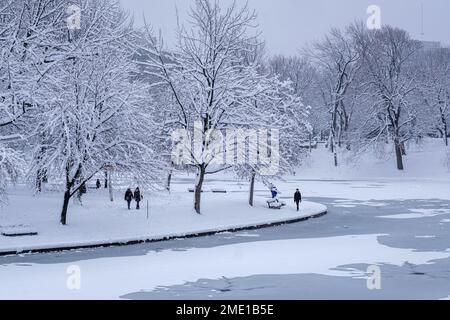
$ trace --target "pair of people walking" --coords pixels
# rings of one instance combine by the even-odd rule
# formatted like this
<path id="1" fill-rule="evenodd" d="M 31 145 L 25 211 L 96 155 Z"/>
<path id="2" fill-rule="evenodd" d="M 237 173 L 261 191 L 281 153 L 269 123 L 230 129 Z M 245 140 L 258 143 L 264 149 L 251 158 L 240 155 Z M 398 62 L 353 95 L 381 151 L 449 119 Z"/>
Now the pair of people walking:
<path id="1" fill-rule="evenodd" d="M 139 210 L 140 208 L 140 203 L 143 199 L 143 197 L 141 193 L 139 188 L 136 188 L 134 192 L 129 188 L 128 188 L 125 194 L 125 201 L 126 201 L 128 206 L 128 210 L 130 210 L 131 203 L 134 199 L 136 202 L 136 209 Z"/>

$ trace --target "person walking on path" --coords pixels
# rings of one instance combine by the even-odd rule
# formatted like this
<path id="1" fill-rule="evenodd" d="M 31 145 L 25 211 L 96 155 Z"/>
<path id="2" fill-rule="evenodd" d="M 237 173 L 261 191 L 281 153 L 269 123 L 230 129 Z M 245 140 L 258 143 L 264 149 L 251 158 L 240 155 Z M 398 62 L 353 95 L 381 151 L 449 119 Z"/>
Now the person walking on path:
<path id="1" fill-rule="evenodd" d="M 297 213 L 299 210 L 299 206 L 302 201 L 302 196 L 299 190 L 300 189 L 297 189 L 294 195 L 294 202 L 296 203 L 297 209 Z"/>
<path id="2" fill-rule="evenodd" d="M 143 197 L 141 194 L 139 187 L 138 189 L 137 187 L 134 193 L 134 198 L 137 204 L 136 207 L 137 210 L 140 210 L 140 201 L 142 201 Z"/>
<path id="3" fill-rule="evenodd" d="M 101 187 L 101 183 L 99 179 L 97 179 L 96 184 L 96 189 L 100 189 Z"/>
<path id="4" fill-rule="evenodd" d="M 128 210 L 132 209 L 130 208 L 131 202 L 133 199 L 133 193 L 131 189 L 129 188 L 128 188 L 125 194 L 125 200 L 126 202 L 127 200 Z"/>

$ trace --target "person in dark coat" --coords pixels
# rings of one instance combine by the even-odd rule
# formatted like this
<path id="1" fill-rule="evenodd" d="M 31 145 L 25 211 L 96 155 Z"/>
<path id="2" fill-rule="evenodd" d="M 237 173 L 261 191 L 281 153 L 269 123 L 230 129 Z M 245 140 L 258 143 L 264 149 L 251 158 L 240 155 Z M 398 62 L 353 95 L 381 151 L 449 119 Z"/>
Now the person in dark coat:
<path id="1" fill-rule="evenodd" d="M 101 185 L 101 183 L 99 179 L 97 179 L 96 184 L 96 188 L 99 189 L 100 189 Z"/>
<path id="2" fill-rule="evenodd" d="M 129 188 L 128 188 L 125 194 L 125 201 L 127 201 L 128 206 L 128 210 L 132 209 L 130 208 L 131 202 L 133 199 L 133 193 L 131 189 Z"/>
<path id="3" fill-rule="evenodd" d="M 136 202 L 137 203 L 136 208 L 138 211 L 140 208 L 140 201 L 142 201 L 143 197 L 141 194 L 139 187 L 138 189 L 137 187 L 134 193 L 134 199 Z"/>
<path id="4" fill-rule="evenodd" d="M 297 189 L 294 195 L 294 202 L 296 203 L 297 207 L 297 211 L 299 211 L 299 206 L 302 201 L 302 196 L 299 190 L 300 189 Z"/>

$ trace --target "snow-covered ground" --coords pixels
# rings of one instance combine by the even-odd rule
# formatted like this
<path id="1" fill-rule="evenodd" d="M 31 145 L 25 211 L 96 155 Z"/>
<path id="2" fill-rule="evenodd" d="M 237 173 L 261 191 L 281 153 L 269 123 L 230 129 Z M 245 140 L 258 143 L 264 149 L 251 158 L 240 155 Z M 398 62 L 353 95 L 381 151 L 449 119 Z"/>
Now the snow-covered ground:
<path id="1" fill-rule="evenodd" d="M 327 180 L 331 179 L 364 180 L 382 179 L 397 180 L 419 180 L 450 181 L 449 160 L 449 153 L 450 149 L 446 148 L 442 139 L 426 139 L 419 145 L 412 143 L 408 148 L 408 154 L 404 159 L 405 171 L 397 171 L 394 151 L 387 145 L 384 154 L 379 153 L 369 152 L 361 156 L 356 158 L 353 152 L 339 152 L 339 159 L 340 164 L 338 168 L 334 167 L 334 160 L 332 154 L 325 148 L 323 144 L 319 144 L 318 149 L 313 151 L 312 156 L 305 161 L 305 165 L 297 170 L 297 176 L 303 179 L 314 179 Z"/>
<path id="2" fill-rule="evenodd" d="M 449 149 L 445 147 L 442 139 L 425 139 L 421 145 L 412 145 L 408 150 L 408 154 L 404 159 L 406 169 L 402 172 L 397 170 L 393 152 L 387 153 L 382 157 L 372 153 L 368 153 L 356 160 L 351 152 L 344 152 L 340 154 L 340 164 L 339 168 L 334 167 L 333 155 L 321 144 L 305 162 L 304 166 L 298 169 L 295 176 L 286 177 L 286 182 L 279 185 L 286 191 L 294 187 L 300 187 L 306 195 L 313 197 L 327 197 L 347 199 L 368 200 L 435 199 L 450 199 L 450 188 Z M 375 192 L 366 192 L 371 189 Z M 388 146 L 385 151 L 390 151 Z"/>
<path id="3" fill-rule="evenodd" d="M 83 206 L 71 202 L 68 218 L 68 226 L 59 225 L 59 213 L 62 199 L 60 193 L 47 193 L 34 197 L 24 186 L 11 190 L 10 205 L 0 209 L 0 228 L 9 229 L 13 226 L 29 226 L 30 230 L 38 232 L 38 236 L 12 237 L 0 236 L 0 252 L 26 251 L 34 249 L 59 248 L 114 243 L 124 243 L 137 240 L 157 239 L 218 230 L 226 230 L 236 228 L 290 220 L 316 215 L 326 211 L 326 206 L 305 201 L 301 206 L 301 211 L 297 212 L 292 201 L 283 210 L 269 210 L 265 202 L 268 191 L 263 191 L 256 199 L 256 205 L 253 209 L 246 204 L 248 195 L 244 192 L 230 192 L 226 194 L 215 194 L 208 192 L 203 193 L 203 215 L 196 215 L 192 208 L 193 194 L 187 191 L 191 184 L 187 178 L 185 183 L 181 182 L 174 187 L 179 191 L 174 191 L 171 195 L 161 192 L 154 194 L 145 194 L 145 199 L 149 198 L 148 220 L 146 200 L 141 203 L 141 210 L 135 210 L 135 202 L 132 203 L 132 210 L 128 210 L 121 191 L 115 194 L 116 201 L 110 203 L 108 193 L 103 190 L 91 190 L 83 201 Z M 228 191 L 236 191 L 241 188 L 229 186 Z"/>
<path id="4" fill-rule="evenodd" d="M 446 163 L 447 155 L 442 140 L 426 140 L 422 146 L 411 149 L 406 162 L 406 170 L 403 174 L 396 171 L 393 159 L 375 160 L 372 153 L 361 159 L 357 167 L 350 160 L 350 154 L 341 154 L 342 164 L 337 170 L 333 165 L 332 155 L 321 145 L 312 154 L 303 167 L 298 170 L 295 176 L 286 177 L 285 181 L 276 182 L 281 193 L 280 197 L 288 203 L 288 207 L 279 210 L 268 210 L 265 201 L 269 195 L 268 188 L 258 182 L 256 190 L 256 208 L 251 208 L 247 205 L 248 185 L 246 181 L 236 182 L 236 178 L 228 174 L 221 174 L 209 177 L 205 184 L 203 198 L 203 215 L 199 216 L 192 211 L 193 194 L 186 191 L 193 185 L 194 176 L 181 174 L 175 176 L 171 194 L 160 192 L 145 193 L 145 198 L 140 211 L 133 210 L 128 211 L 123 200 L 124 187 L 116 190 L 114 203 L 108 200 L 109 196 L 105 190 L 91 190 L 85 198 L 83 206 L 72 201 L 68 216 L 69 226 L 63 227 L 58 222 L 62 199 L 61 192 L 47 192 L 35 197 L 30 190 L 22 186 L 10 189 L 10 205 L 0 207 L 0 226 L 4 231 L 12 226 L 25 226 L 20 228 L 38 232 L 38 236 L 13 238 L 0 236 L 0 252 L 43 248 L 76 246 L 159 238 L 211 231 L 297 218 L 312 215 L 325 210 L 324 206 L 308 202 L 303 202 L 300 214 L 295 211 L 292 199 L 295 188 L 301 188 L 304 197 L 322 197 L 343 199 L 338 205 L 342 207 L 355 207 L 354 200 L 365 201 L 369 206 L 373 200 L 428 199 L 450 199 L 450 174 Z M 444 209 L 438 212 L 402 212 L 389 218 L 394 219 L 412 216 L 446 214 Z M 228 194 L 214 194 L 209 191 L 215 189 L 226 189 Z M 147 219 L 146 201 L 149 200 L 149 214 Z M 377 202 L 373 205 L 379 206 L 384 203 Z"/>
<path id="5" fill-rule="evenodd" d="M 61 299 L 234 299 L 341 299 L 345 298 L 358 299 L 441 299 L 450 296 L 450 279 L 448 275 L 450 264 L 450 236 L 448 231 L 450 214 L 441 209 L 450 206 L 450 200 L 381 200 L 363 201 L 355 199 L 323 198 L 313 198 L 317 202 L 325 203 L 329 209 L 329 215 L 302 223 L 260 230 L 227 233 L 201 238 L 114 248 L 92 249 L 42 254 L 0 257 L 0 299 L 20 298 Z M 369 290 L 367 283 L 369 267 L 375 265 L 380 268 L 381 290 Z M 389 219 L 397 214 L 414 213 L 402 219 Z M 376 194 L 377 190 L 365 188 L 360 193 Z M 440 215 L 414 215 L 434 211 Z"/>
<path id="6" fill-rule="evenodd" d="M 115 237 L 143 236 L 172 233 L 176 230 L 207 229 L 221 225 L 253 223 L 257 220 L 277 219 L 296 215 L 292 201 L 293 191 L 299 187 L 307 201 L 302 208 L 302 214 L 313 208 L 324 208 L 312 203 L 322 203 L 328 207 L 328 215 L 308 222 L 260 230 L 225 233 L 203 238 L 112 248 L 76 250 L 67 252 L 0 257 L 0 298 L 113 299 L 316 299 L 443 299 L 450 296 L 450 178 L 444 159 L 446 155 L 437 140 L 423 146 L 423 152 L 410 153 L 406 173 L 390 176 L 392 161 L 369 163 L 366 171 L 361 168 L 351 171 L 348 165 L 343 166 L 340 173 L 326 174 L 333 166 L 322 165 L 323 174 L 307 175 L 307 167 L 276 185 L 289 206 L 281 211 L 266 210 L 264 201 L 268 194 L 267 188 L 258 183 L 256 190 L 257 206 L 252 209 L 246 206 L 248 186 L 227 175 L 211 176 L 204 188 L 204 215 L 196 216 L 192 211 L 192 195 L 186 191 L 192 185 L 193 176 L 177 175 L 174 180 L 172 195 L 144 195 L 153 199 L 148 222 L 145 211 L 126 210 L 120 193 L 116 195 L 118 202 L 108 203 L 106 191 L 93 192 L 86 198 L 84 208 L 73 204 L 69 213 L 69 227 L 59 227 L 58 216 L 61 197 L 51 193 L 32 199 L 26 189 L 11 190 L 11 206 L 2 210 L 2 219 L 17 223 L 33 221 L 33 225 L 41 232 L 39 237 L 30 237 L 30 242 L 39 239 L 56 240 L 103 239 L 105 234 Z M 379 266 L 381 274 L 381 290 L 369 290 L 367 283 L 370 266 Z M 319 150 L 313 153 L 312 164 L 315 158 L 333 160 L 329 154 Z M 419 171 L 426 161 L 435 165 L 425 175 Z M 215 188 L 227 189 L 228 194 L 213 194 L 208 191 Z M 80 289 L 70 287 L 78 274 Z M 370 167 L 379 172 L 371 176 Z"/>

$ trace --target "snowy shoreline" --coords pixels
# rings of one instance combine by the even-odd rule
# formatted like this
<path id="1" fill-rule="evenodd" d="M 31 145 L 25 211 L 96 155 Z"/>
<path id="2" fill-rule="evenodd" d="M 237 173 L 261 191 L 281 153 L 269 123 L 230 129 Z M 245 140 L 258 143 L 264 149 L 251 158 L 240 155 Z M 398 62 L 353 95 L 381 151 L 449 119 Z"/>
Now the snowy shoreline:
<path id="1" fill-rule="evenodd" d="M 155 237 L 133 238 L 126 238 L 109 241 L 105 241 L 85 242 L 77 244 L 63 243 L 56 245 L 41 245 L 10 248 L 0 248 L 0 256 L 5 256 L 32 253 L 40 253 L 64 251 L 95 248 L 102 248 L 120 246 L 124 246 L 175 240 L 209 236 L 223 233 L 244 231 L 268 228 L 287 224 L 291 224 L 321 217 L 328 213 L 326 207 L 318 204 L 315 205 L 324 207 L 320 210 L 306 214 L 300 214 L 296 217 L 285 219 L 262 221 L 260 223 L 245 225 L 236 225 L 228 227 L 224 229 L 212 229 L 202 230 L 194 232 L 154 236 Z"/>
<path id="2" fill-rule="evenodd" d="M 12 237 L 0 236 L 0 256 L 93 248 L 131 245 L 213 235 L 217 233 L 251 230 L 298 222 L 321 216 L 327 213 L 327 207 L 321 204 L 305 201 L 301 205 L 301 212 L 296 212 L 293 203 L 280 210 L 269 210 L 263 197 L 258 199 L 255 207 L 249 207 L 245 201 L 245 195 L 205 195 L 204 214 L 199 217 L 188 209 L 192 200 L 190 194 L 182 193 L 167 195 L 165 199 L 151 208 L 150 217 L 146 220 L 146 210 L 126 210 L 121 202 L 115 202 L 104 206 L 104 202 L 95 200 L 99 195 L 90 194 L 87 207 L 73 206 L 70 213 L 68 226 L 62 226 L 58 224 L 57 216 L 53 208 L 59 199 L 57 194 L 48 194 L 36 199 L 35 214 L 24 214 L 27 210 L 26 191 L 22 189 L 22 193 L 8 209 L 10 219 L 0 219 L 0 229 L 10 225 L 31 225 L 34 230 L 38 232 L 38 236 Z"/>

